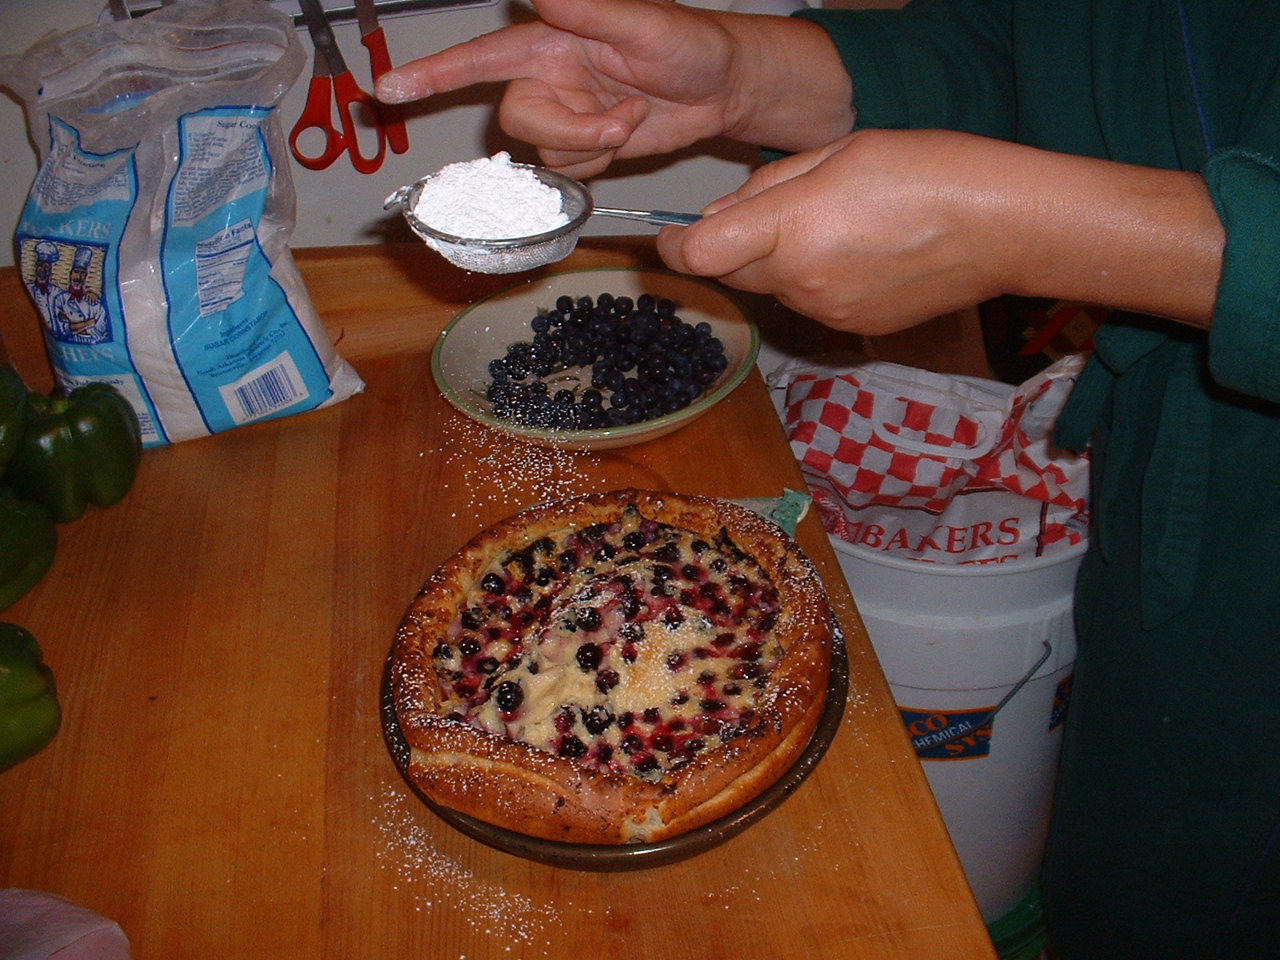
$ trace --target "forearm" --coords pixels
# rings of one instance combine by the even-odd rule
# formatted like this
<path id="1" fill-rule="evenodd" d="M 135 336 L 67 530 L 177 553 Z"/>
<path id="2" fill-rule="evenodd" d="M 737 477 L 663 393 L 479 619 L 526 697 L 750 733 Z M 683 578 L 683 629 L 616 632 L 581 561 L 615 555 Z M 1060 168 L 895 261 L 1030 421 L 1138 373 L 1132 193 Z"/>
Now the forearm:
<path id="1" fill-rule="evenodd" d="M 836 328 L 870 334 L 885 333 L 1004 294 L 1083 300 L 1208 326 L 1222 268 L 1223 230 L 1202 180 L 1194 174 L 1150 169 L 1054 153 L 994 139 L 942 130 L 861 130 L 816 150 L 792 154 L 757 170 L 737 192 L 708 206 L 700 223 L 659 235 L 659 250 L 672 269 L 720 279 L 741 289 L 771 293 L 799 312 Z"/>
<path id="2" fill-rule="evenodd" d="M 1221 270 L 1225 235 L 1202 178 L 1194 173 L 1154 169 L 999 144 L 994 149 L 1009 155 L 995 168 L 995 193 L 987 197 L 980 191 L 970 198 L 973 214 L 995 241 L 1006 277 L 1003 292 L 1077 300 L 1162 316 L 1200 327 L 1209 327 Z"/>

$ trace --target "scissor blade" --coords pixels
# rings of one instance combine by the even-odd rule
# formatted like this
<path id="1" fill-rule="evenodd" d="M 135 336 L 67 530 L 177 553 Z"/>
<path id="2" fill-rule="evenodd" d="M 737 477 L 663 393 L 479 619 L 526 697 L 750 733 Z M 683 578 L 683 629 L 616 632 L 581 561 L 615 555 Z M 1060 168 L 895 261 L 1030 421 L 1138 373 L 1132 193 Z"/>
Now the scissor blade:
<path id="1" fill-rule="evenodd" d="M 355 7 L 361 36 L 366 36 L 378 29 L 379 23 L 374 0 L 355 0 Z"/>
<path id="2" fill-rule="evenodd" d="M 318 61 L 322 58 L 331 76 L 336 76 L 347 72 L 347 67 L 339 49 L 320 0 L 299 0 L 299 4 L 315 48 Z"/>

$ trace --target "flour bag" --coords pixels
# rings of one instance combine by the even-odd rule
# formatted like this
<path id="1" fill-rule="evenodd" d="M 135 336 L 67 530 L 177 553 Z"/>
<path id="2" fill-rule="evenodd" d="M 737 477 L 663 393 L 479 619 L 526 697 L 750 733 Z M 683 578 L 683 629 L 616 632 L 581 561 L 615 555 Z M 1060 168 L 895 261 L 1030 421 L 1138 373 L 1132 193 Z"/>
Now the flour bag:
<path id="1" fill-rule="evenodd" d="M 0 81 L 20 98 L 41 162 L 14 237 L 21 274 L 41 315 L 51 364 L 60 386 L 71 388 L 91 380 L 111 383 L 131 401 L 143 426 L 145 445 L 154 446 L 216 433 L 244 424 L 298 413 L 343 400 L 364 388 L 359 376 L 336 352 L 309 298 L 288 246 L 294 223 L 295 194 L 277 105 L 301 72 L 305 56 L 290 19 L 259 0 L 183 0 L 140 18 L 77 29 L 42 39 L 21 55 L 0 60 Z"/>

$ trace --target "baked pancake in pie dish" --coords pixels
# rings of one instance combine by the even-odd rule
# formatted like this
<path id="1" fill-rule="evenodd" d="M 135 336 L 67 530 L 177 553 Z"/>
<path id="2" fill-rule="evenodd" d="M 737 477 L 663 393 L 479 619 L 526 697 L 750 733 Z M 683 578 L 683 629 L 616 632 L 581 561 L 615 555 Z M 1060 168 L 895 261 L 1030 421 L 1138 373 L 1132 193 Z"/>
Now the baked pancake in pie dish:
<path id="1" fill-rule="evenodd" d="M 401 748 L 397 762 L 413 787 L 436 807 L 515 834 L 565 844 L 624 845 L 664 842 L 733 814 L 776 785 L 808 753 L 819 721 L 826 717 L 837 628 L 819 575 L 794 541 L 777 524 L 742 506 L 712 498 L 624 489 L 533 506 L 485 530 L 443 564 L 416 595 L 397 632 L 388 662 L 385 719 Z"/>

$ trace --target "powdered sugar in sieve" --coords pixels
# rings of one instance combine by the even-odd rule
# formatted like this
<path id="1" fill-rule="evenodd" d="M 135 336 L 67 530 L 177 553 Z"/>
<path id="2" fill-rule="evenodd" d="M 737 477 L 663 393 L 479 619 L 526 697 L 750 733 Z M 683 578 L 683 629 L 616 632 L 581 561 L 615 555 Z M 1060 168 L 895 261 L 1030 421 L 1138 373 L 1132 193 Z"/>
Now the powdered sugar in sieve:
<path id="1" fill-rule="evenodd" d="M 688 225 L 700 217 L 694 214 L 595 207 L 589 191 L 578 181 L 547 168 L 514 163 L 505 151 L 491 157 L 448 165 L 436 173 L 396 190 L 384 203 L 384 210 L 399 206 L 409 226 L 432 249 L 460 268 L 491 274 L 520 272 L 562 260 L 573 252 L 584 225 L 593 213 L 650 223 Z"/>

